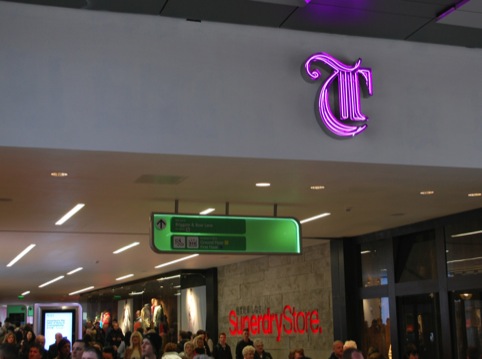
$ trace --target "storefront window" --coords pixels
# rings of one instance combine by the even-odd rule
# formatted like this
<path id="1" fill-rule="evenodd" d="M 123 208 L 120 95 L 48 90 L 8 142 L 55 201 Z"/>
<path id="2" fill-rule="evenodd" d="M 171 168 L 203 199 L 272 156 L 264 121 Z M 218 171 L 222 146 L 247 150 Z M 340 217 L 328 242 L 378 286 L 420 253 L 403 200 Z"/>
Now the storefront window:
<path id="1" fill-rule="evenodd" d="M 455 328 L 456 348 L 455 359 L 477 359 L 481 358 L 482 352 L 482 328 L 481 311 L 482 303 L 481 290 L 476 291 L 458 292 L 452 293 L 452 302 Z"/>
<path id="2" fill-rule="evenodd" d="M 361 256 L 362 278 L 364 287 L 387 285 L 387 271 L 386 256 L 383 249 L 384 241 L 378 241 L 376 242 L 366 243 L 362 244 L 360 252 Z"/>
<path id="3" fill-rule="evenodd" d="M 400 358 L 407 347 L 414 347 L 420 352 L 420 358 L 437 358 L 441 357 L 440 352 L 440 313 L 438 305 L 438 294 L 432 293 L 420 295 L 397 297 L 398 324 L 399 340 L 401 352 Z"/>
<path id="4" fill-rule="evenodd" d="M 446 240 L 446 254 L 447 272 L 449 277 L 464 276 L 482 273 L 482 224 L 479 226 L 475 225 L 468 227 L 461 228 L 451 227 L 448 228 L 448 234 Z"/>
<path id="5" fill-rule="evenodd" d="M 406 282 L 433 279 L 437 277 L 435 245 L 435 232 L 431 230 L 403 236 L 395 237 L 394 246 L 395 244 L 395 268 L 396 282 Z"/>
<path id="6" fill-rule="evenodd" d="M 390 329 L 389 306 L 389 302 L 387 297 L 378 298 L 363 299 L 363 310 L 364 322 L 362 334 L 362 341 L 361 348 L 367 358 L 371 355 L 375 356 L 376 352 L 380 353 L 383 358 L 388 358 L 388 354 L 391 344 Z"/>

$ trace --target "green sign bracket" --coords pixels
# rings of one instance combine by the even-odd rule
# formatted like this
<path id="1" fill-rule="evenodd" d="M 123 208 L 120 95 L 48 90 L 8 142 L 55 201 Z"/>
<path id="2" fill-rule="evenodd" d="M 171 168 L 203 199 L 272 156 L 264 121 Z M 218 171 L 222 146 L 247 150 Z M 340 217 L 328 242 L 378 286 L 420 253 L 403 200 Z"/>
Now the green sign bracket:
<path id="1" fill-rule="evenodd" d="M 151 248 L 158 253 L 174 252 L 183 253 L 235 254 L 301 254 L 301 225 L 297 219 L 290 217 L 265 217 L 215 216 L 180 214 L 151 213 Z"/>

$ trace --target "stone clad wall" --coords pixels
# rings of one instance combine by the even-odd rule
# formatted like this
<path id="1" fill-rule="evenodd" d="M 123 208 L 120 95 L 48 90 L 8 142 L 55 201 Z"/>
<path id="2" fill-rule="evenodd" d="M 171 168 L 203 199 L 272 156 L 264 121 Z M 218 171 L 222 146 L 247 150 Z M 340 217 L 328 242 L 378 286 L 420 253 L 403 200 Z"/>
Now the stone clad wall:
<path id="1" fill-rule="evenodd" d="M 329 241 L 320 241 L 321 243 L 304 249 L 303 254 L 290 256 L 286 255 L 277 256 L 273 255 L 234 264 L 218 268 L 219 308 L 219 332 L 226 332 L 234 357 L 236 343 L 242 336 L 230 334 L 235 328 L 236 318 L 247 316 L 252 319 L 251 339 L 260 338 L 264 340 L 265 350 L 271 353 L 274 359 L 287 359 L 289 351 L 297 347 L 302 347 L 305 351 L 305 355 L 313 359 L 322 359 L 330 356 L 333 339 L 332 296 Z M 314 334 L 308 329 L 308 333 L 288 334 L 282 332 L 277 342 L 278 333 L 275 316 L 279 318 L 287 304 L 297 312 L 309 312 L 308 316 L 317 311 L 319 316 L 319 324 L 316 325 L 317 314 L 312 318 L 316 321 L 310 325 L 314 328 L 321 327 L 323 332 Z M 265 332 L 272 330 L 271 334 L 255 334 L 256 328 L 261 331 L 257 320 L 268 318 L 268 308 L 273 320 L 261 322 Z M 307 314 L 298 315 L 301 324 Z M 290 327 L 289 320 L 284 319 L 283 324 Z M 230 311 L 236 311 L 236 316 L 230 315 Z M 239 325 L 240 331 L 247 322 Z M 292 314 L 288 314 L 287 318 L 292 318 Z"/>

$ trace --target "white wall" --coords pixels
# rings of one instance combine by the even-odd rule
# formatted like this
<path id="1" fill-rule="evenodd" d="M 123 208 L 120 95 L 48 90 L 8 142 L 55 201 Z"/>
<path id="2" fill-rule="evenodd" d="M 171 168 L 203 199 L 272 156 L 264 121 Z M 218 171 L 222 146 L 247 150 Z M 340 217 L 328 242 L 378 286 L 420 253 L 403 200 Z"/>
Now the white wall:
<path id="1" fill-rule="evenodd" d="M 482 91 L 481 50 L 444 46 L 213 23 L 199 23 L 161 17 L 77 10 L 0 2 L 0 146 L 63 148 L 177 154 L 408 164 L 482 168 Z M 307 84 L 300 75 L 301 64 L 311 53 L 325 51 L 348 63 L 362 57 L 364 66 L 373 68 L 374 97 L 362 99 L 362 111 L 370 117 L 369 129 L 353 140 L 339 141 L 326 136 L 317 123 L 314 113 L 314 103 L 319 84 Z"/>

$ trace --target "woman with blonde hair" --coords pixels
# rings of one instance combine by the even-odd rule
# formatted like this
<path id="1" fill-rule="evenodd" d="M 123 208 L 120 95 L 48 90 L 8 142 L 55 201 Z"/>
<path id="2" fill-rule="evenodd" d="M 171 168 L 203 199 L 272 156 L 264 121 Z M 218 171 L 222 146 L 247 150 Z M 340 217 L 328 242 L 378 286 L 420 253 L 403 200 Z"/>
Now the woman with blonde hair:
<path id="1" fill-rule="evenodd" d="M 255 347 L 251 345 L 248 345 L 243 348 L 242 353 L 244 359 L 254 359 L 254 356 L 256 351 Z"/>
<path id="2" fill-rule="evenodd" d="M 124 356 L 124 359 L 141 359 L 142 355 L 142 351 L 141 346 L 143 339 L 143 338 L 142 334 L 138 331 L 134 331 L 131 335 L 130 340 L 130 346 L 126 348 Z"/>

